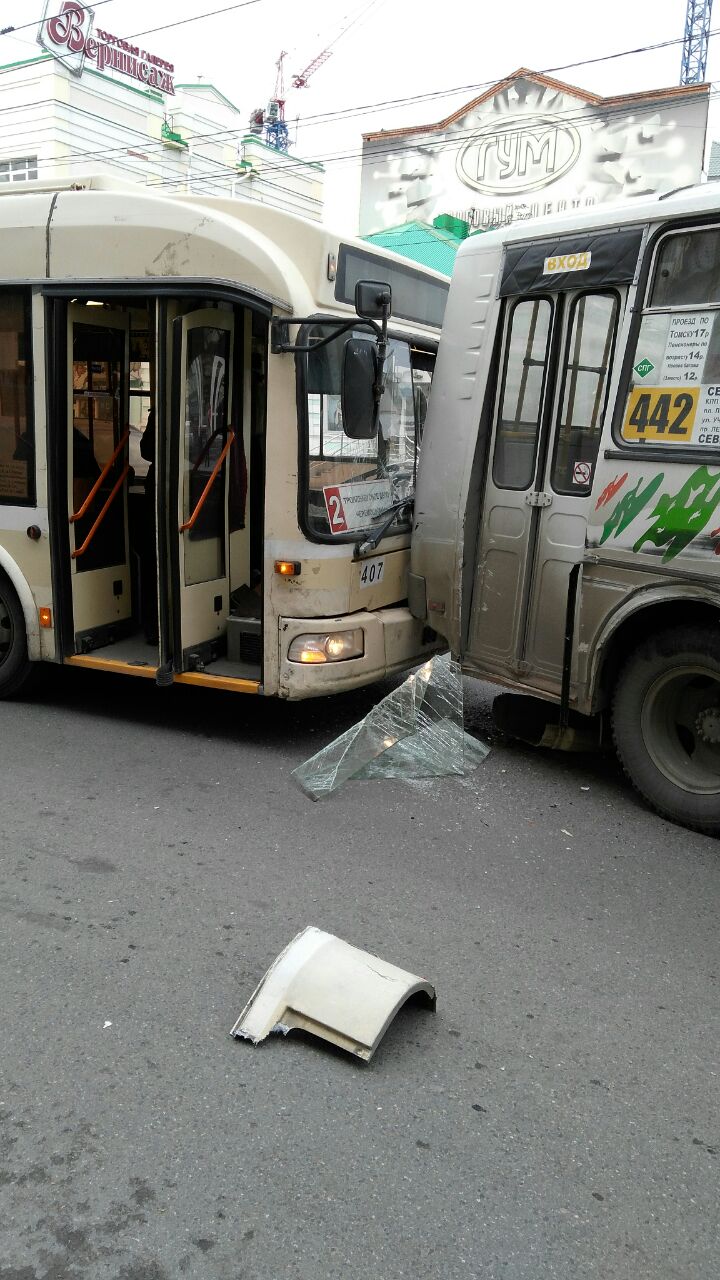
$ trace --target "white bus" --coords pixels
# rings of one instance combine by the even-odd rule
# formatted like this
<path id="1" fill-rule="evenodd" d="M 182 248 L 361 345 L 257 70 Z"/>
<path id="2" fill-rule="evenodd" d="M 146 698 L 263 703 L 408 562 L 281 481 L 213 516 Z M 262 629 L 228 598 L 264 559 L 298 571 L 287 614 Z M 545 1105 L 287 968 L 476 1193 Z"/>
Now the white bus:
<path id="1" fill-rule="evenodd" d="M 461 248 L 453 275 L 426 425 L 416 495 L 409 598 L 414 617 L 440 631 L 466 671 L 516 692 L 497 701 L 499 723 L 522 737 L 560 747 L 608 727 L 624 769 L 643 797 L 670 819 L 720 834 L 720 190 L 712 184 L 661 198 L 518 225 L 471 238 Z"/>
<path id="2" fill-rule="evenodd" d="M 39 660 L 153 679 L 292 698 L 322 695 L 370 682 L 421 659 L 437 640 L 428 625 L 410 618 L 406 607 L 410 517 L 419 435 L 446 298 L 448 280 L 398 257 L 257 203 L 190 196 L 164 197 L 94 177 L 60 187 L 34 182 L 0 196 L 0 695 L 13 695 Z M 380 283 L 384 301 L 392 297 L 382 398 L 371 438 L 351 438 L 342 414 L 342 358 L 345 344 L 373 330 L 354 310 L 355 286 L 363 279 Z"/>

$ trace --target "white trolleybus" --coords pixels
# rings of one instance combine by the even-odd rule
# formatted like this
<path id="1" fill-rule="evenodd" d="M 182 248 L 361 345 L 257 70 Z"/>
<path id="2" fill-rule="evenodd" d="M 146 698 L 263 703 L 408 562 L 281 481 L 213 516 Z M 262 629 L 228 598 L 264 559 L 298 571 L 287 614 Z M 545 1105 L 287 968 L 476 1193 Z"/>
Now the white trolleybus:
<path id="1" fill-rule="evenodd" d="M 461 247 L 452 281 L 425 432 L 416 499 L 409 598 L 414 617 L 440 631 L 466 671 L 517 692 L 498 699 L 499 722 L 520 736 L 560 747 L 586 729 L 607 725 L 626 773 L 645 798 L 663 815 L 708 832 L 720 833 L 720 194 L 714 183 L 653 201 L 631 200 L 619 207 L 518 225 L 470 239 Z"/>
<path id="2" fill-rule="evenodd" d="M 63 187 L 38 184 L 0 196 L 0 695 L 15 694 L 39 660 L 154 679 L 291 698 L 323 695 L 372 681 L 421 659 L 437 639 L 427 623 L 411 618 L 406 607 L 411 505 L 420 432 L 448 288 L 445 277 L 261 204 L 190 196 L 163 198 L 98 177 Z M 367 429 L 342 362 L 349 344 L 362 371 L 374 368 Z M 377 364 L 378 343 L 386 354 L 382 377 Z"/>

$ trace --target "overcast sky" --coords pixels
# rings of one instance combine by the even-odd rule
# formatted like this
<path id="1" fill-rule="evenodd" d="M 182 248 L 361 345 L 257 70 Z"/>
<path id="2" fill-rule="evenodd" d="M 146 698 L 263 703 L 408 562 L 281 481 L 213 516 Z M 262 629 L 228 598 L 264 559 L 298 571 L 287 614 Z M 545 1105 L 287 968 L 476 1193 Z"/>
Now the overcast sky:
<path id="1" fill-rule="evenodd" d="M 491 5 L 473 0 L 462 5 L 430 0 L 339 0 L 259 0 L 249 5 L 144 36 L 146 48 L 175 64 L 177 81 L 209 80 L 246 114 L 273 95 L 278 55 L 286 49 L 286 115 L 294 139 L 296 117 L 300 117 L 295 154 L 325 163 L 328 218 L 350 231 L 357 219 L 358 163 L 362 132 L 441 120 L 490 84 L 524 66 L 604 95 L 670 86 L 679 83 L 685 0 L 607 0 L 591 5 L 561 0 L 506 0 Z M 226 0 L 110 0 L 96 7 L 96 25 L 124 37 L 227 6 Z M 16 0 L 0 4 L 0 26 L 40 20 L 43 0 Z M 332 53 L 304 90 L 292 90 L 290 78 L 337 38 L 343 26 L 361 14 L 350 30 L 333 44 Z M 31 28 L 15 36 L 0 36 L 0 61 L 4 63 L 36 53 L 35 32 Z M 569 65 L 664 41 L 677 41 L 669 47 L 587 65 Z M 711 40 L 707 79 L 720 75 L 720 35 Z M 410 96 L 443 95 L 403 106 L 377 105 Z M 720 112 L 712 99 L 710 136 L 720 136 Z M 331 123 L 329 113 L 351 113 Z M 720 11 L 710 29 L 720 24 Z"/>

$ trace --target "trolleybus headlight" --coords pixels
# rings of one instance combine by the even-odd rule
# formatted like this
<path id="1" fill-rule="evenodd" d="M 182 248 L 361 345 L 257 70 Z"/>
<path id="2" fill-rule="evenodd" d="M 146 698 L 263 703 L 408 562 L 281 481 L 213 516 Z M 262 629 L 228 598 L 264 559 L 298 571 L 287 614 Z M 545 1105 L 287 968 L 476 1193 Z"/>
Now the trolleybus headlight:
<path id="1" fill-rule="evenodd" d="M 364 656 L 364 631 L 360 628 L 338 632 L 302 635 L 294 638 L 289 647 L 288 656 L 290 661 L 308 664 L 314 664 L 340 661 Z"/>

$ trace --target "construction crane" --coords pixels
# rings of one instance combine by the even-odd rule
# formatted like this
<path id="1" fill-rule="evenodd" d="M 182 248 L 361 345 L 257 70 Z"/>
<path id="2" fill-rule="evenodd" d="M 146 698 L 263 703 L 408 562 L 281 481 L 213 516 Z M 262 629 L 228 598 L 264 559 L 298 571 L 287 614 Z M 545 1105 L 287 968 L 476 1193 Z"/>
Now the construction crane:
<path id="1" fill-rule="evenodd" d="M 683 43 L 680 85 L 687 85 L 704 82 L 707 62 L 710 21 L 713 0 L 687 0 L 687 6 L 684 39 Z"/>
<path id="2" fill-rule="evenodd" d="M 250 117 L 250 131 L 257 137 L 263 136 L 267 145 L 281 152 L 287 152 L 289 144 L 289 132 L 285 117 L 284 61 L 287 56 L 287 51 L 282 50 L 276 63 L 276 77 L 274 91 L 265 108 L 257 108 L 252 111 Z"/>
<path id="3" fill-rule="evenodd" d="M 288 55 L 286 51 L 282 51 L 276 63 L 276 78 L 274 91 L 266 106 L 252 110 L 250 117 L 250 130 L 255 136 L 262 137 L 268 146 L 285 153 L 289 146 L 289 132 L 285 117 L 285 107 L 284 62 Z M 306 88 L 310 78 L 330 57 L 338 41 L 354 27 L 367 18 L 372 10 L 385 0 L 366 0 L 359 10 L 344 16 L 339 31 L 320 53 L 314 57 L 304 70 L 292 78 L 293 89 Z"/>
<path id="4" fill-rule="evenodd" d="M 352 28 L 369 16 L 370 11 L 384 0 L 370 0 L 370 3 L 365 3 L 356 13 L 345 15 L 340 29 L 334 38 L 312 60 L 301 72 L 292 77 L 293 88 L 299 89 L 308 87 L 308 82 L 311 76 L 331 57 L 334 47 Z"/>

